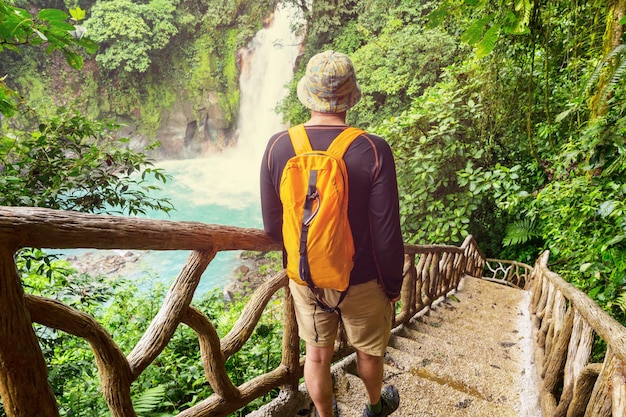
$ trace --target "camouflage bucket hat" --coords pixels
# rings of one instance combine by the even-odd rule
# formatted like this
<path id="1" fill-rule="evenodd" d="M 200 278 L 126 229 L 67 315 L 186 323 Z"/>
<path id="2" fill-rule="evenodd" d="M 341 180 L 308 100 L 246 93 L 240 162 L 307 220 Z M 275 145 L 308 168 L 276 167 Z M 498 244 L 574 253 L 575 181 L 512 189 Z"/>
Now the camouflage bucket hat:
<path id="1" fill-rule="evenodd" d="M 306 73 L 298 83 L 297 88 L 297 94 L 300 101 L 309 109 L 324 113 L 340 113 L 346 111 L 357 103 L 361 97 L 361 91 L 356 79 L 355 72 L 350 58 L 344 54 L 330 50 L 314 55 L 307 64 Z"/>

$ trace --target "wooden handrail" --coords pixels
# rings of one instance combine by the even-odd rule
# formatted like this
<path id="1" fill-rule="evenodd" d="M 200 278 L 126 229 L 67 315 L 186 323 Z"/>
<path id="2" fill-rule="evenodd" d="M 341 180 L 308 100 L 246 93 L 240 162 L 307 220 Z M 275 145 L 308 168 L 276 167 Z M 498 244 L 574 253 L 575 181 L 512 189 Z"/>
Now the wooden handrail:
<path id="1" fill-rule="evenodd" d="M 545 251 L 540 257 L 534 267 L 531 279 L 533 295 L 531 303 L 535 341 L 535 350 L 540 382 L 541 404 L 544 416 L 626 416 L 626 328 L 606 313 L 585 294 L 548 269 L 549 252 Z M 591 363 L 594 335 L 604 341 L 607 347 L 603 363 Z"/>
<path id="2" fill-rule="evenodd" d="M 515 261 L 494 259 L 486 258 L 485 270 L 483 274 L 483 279 L 522 289 L 528 289 L 531 282 L 530 278 L 533 268 L 527 264 Z"/>
<path id="3" fill-rule="evenodd" d="M 25 247 L 60 249 L 79 248 L 108 249 L 163 250 L 195 250 L 202 251 L 212 247 L 215 251 L 240 250 L 255 250 L 259 251 L 280 250 L 280 244 L 273 241 L 263 230 L 220 225 L 213 225 L 196 222 L 160 220 L 107 215 L 100 215 L 27 207 L 0 207 L 0 240 L 2 244 L 15 250 Z"/>
<path id="4" fill-rule="evenodd" d="M 21 365 L 0 367 L 0 391 L 8 416 L 57 416 L 56 402 L 46 378 L 46 366 L 32 327 L 33 321 L 87 339 L 95 354 L 103 392 L 113 416 L 135 416 L 130 397 L 130 386 L 167 345 L 179 324 L 185 323 L 197 334 L 206 378 L 216 393 L 185 411 L 180 416 L 224 416 L 281 385 L 288 392 L 296 393 L 302 371 L 297 330 L 286 274 L 282 271 L 258 288 L 231 331 L 220 340 L 211 321 L 191 305 L 200 277 L 217 252 L 228 250 L 249 250 L 262 251 L 281 250 L 280 244 L 272 240 L 261 230 L 197 223 L 87 214 L 38 208 L 0 207 L 0 363 Z M 102 326 L 91 317 L 59 302 L 24 294 L 13 259 L 15 251 L 25 247 L 64 249 L 75 248 L 164 250 L 191 250 L 191 254 L 166 296 L 161 307 L 143 336 L 128 356 L 124 355 Z M 407 259 L 401 309 L 396 321 L 396 326 L 408 320 L 417 312 L 429 307 L 433 301 L 455 289 L 466 272 L 477 273 L 484 266 L 484 259 L 474 240 L 469 236 L 461 247 L 445 245 L 406 245 Z M 285 293 L 285 315 L 282 361 L 277 368 L 237 387 L 229 379 L 224 364 L 227 358 L 240 349 L 252 334 L 266 305 L 281 288 Z M 339 359 L 351 353 L 351 348 L 337 350 L 335 358 Z"/>
<path id="5" fill-rule="evenodd" d="M 7 416 L 59 416 L 56 400 L 47 381 L 46 365 L 32 326 L 35 322 L 88 340 L 96 359 L 103 393 L 113 416 L 135 416 L 130 396 L 132 383 L 168 344 L 175 330 L 182 322 L 197 334 L 206 379 L 215 393 L 182 412 L 181 416 L 225 416 L 279 386 L 289 399 L 298 395 L 298 383 L 302 373 L 298 333 L 286 273 L 281 271 L 257 289 L 231 331 L 220 340 L 213 324 L 205 314 L 192 306 L 193 296 L 201 276 L 217 252 L 228 250 L 274 251 L 282 248 L 261 230 L 183 222 L 88 214 L 35 208 L 0 207 L 0 393 Z M 526 272 L 505 273 L 506 280 L 518 285 L 521 281 L 533 291 L 531 305 L 541 377 L 542 406 L 545 416 L 604 416 L 608 404 L 614 415 L 626 415 L 626 392 L 624 366 L 626 355 L 626 330 L 595 305 L 588 297 L 547 269 L 547 252 L 540 259 L 529 274 L 527 265 L 510 261 L 488 260 L 493 263 L 512 265 Z M 93 317 L 56 301 L 24 294 L 14 259 L 15 252 L 23 247 L 176 250 L 190 250 L 191 254 L 172 286 L 148 329 L 129 355 L 125 356 L 108 333 Z M 482 277 L 488 262 L 471 235 L 459 247 L 447 245 L 405 245 L 404 279 L 400 308 L 394 327 L 405 323 L 457 288 L 463 276 Z M 225 361 L 247 342 L 270 300 L 281 288 L 284 293 L 284 325 L 281 361 L 276 368 L 236 387 L 226 373 Z M 594 333 L 607 342 L 608 350 L 603 364 L 589 363 Z M 340 339 L 334 358 L 338 360 L 352 352 Z"/>

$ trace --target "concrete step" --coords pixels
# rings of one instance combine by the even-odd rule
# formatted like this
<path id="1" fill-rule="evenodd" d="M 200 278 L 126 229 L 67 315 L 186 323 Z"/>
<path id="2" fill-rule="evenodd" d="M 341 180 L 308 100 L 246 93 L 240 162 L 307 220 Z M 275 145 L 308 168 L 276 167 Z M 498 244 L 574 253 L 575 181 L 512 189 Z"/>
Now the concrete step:
<path id="1" fill-rule="evenodd" d="M 428 313 L 395 330 L 385 356 L 385 384 L 394 384 L 401 394 L 401 406 L 393 416 L 440 417 L 540 417 L 533 378 L 532 355 L 529 330 L 528 294 L 515 289 L 476 279 L 466 279 L 462 289 L 451 298 L 440 304 Z M 342 417 L 361 417 L 366 400 L 364 387 L 357 375 L 356 367 L 354 363 L 344 366 L 344 375 L 336 377 L 336 395 Z"/>

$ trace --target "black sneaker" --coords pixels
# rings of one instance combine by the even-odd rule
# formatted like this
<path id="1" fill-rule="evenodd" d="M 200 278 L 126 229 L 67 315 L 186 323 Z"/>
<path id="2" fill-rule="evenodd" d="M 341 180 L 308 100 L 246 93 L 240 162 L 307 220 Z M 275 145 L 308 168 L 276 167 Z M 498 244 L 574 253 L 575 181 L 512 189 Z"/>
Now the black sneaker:
<path id="1" fill-rule="evenodd" d="M 389 385 L 384 387 L 381 393 L 381 398 L 382 408 L 381 412 L 377 414 L 372 411 L 366 406 L 363 413 L 363 417 L 384 417 L 388 416 L 398 409 L 400 401 L 399 394 L 397 390 L 394 386 Z"/>

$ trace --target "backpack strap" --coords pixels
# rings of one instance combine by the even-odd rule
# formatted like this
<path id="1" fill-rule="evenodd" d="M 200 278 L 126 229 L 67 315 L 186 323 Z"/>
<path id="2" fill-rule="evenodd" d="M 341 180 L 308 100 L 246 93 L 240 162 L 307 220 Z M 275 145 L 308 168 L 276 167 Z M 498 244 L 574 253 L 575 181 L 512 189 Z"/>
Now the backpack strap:
<path id="1" fill-rule="evenodd" d="M 347 127 L 335 138 L 326 151 L 336 156 L 334 157 L 342 158 L 347 149 L 356 138 L 361 135 L 365 133 L 365 131 L 361 129 L 353 127 Z"/>
<path id="2" fill-rule="evenodd" d="M 336 156 L 334 157 L 342 158 L 347 149 L 354 140 L 360 135 L 365 133 L 365 131 L 361 129 L 353 127 L 347 127 L 335 138 L 326 151 Z M 288 132 L 296 155 L 313 151 L 311 144 L 303 124 L 299 124 L 288 129 Z"/>
<path id="3" fill-rule="evenodd" d="M 296 155 L 308 152 L 312 152 L 312 147 L 304 126 L 303 124 L 298 124 L 298 125 L 291 127 L 288 131 L 290 139 Z"/>

